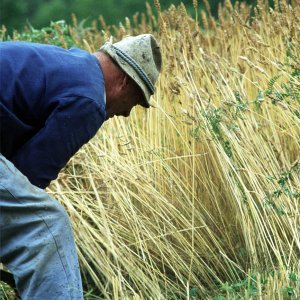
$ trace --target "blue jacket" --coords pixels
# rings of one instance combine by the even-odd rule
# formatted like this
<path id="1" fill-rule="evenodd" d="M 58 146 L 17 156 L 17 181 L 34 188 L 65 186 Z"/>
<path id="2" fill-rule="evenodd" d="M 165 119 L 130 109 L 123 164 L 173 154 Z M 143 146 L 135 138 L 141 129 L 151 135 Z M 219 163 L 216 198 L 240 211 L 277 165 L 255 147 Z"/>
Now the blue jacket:
<path id="1" fill-rule="evenodd" d="M 106 118 L 104 92 L 104 79 L 100 64 L 94 56 L 85 51 L 75 48 L 68 50 L 55 46 L 20 42 L 1 42 L 0 47 L 0 152 L 8 159 L 35 185 L 44 188 L 48 186 L 51 180 L 55 179 L 60 171 L 83 144 L 87 143 L 96 133 Z"/>

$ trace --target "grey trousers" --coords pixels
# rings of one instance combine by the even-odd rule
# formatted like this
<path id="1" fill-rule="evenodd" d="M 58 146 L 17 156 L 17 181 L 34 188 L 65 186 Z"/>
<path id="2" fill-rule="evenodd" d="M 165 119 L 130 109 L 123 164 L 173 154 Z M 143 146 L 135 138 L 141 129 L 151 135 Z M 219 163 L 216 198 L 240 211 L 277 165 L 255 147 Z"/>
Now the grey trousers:
<path id="1" fill-rule="evenodd" d="M 23 300 L 76 300 L 83 299 L 82 284 L 74 239 L 68 216 L 62 206 L 48 195 L 45 191 L 34 186 L 13 165 L 0 154 L 0 261 L 7 266 L 14 276 L 19 294 Z"/>

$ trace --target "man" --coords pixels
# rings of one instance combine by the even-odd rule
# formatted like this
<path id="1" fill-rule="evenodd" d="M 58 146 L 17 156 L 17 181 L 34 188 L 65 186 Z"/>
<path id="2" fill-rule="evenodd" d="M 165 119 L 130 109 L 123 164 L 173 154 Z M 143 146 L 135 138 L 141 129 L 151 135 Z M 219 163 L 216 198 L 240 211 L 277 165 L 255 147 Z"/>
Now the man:
<path id="1" fill-rule="evenodd" d="M 127 38 L 115 44 L 107 43 L 97 52 L 93 54 L 74 48 L 67 50 L 55 46 L 17 42 L 0 42 L 0 227 L 0 259 L 13 273 L 20 296 L 26 300 L 50 300 L 83 299 L 80 273 L 73 235 L 68 217 L 62 206 L 43 191 L 81 146 L 89 141 L 105 121 L 114 116 L 129 116 L 131 110 L 135 105 L 150 106 L 149 100 L 154 91 L 154 86 L 161 68 L 161 56 L 159 46 L 152 35 L 146 34 Z"/>

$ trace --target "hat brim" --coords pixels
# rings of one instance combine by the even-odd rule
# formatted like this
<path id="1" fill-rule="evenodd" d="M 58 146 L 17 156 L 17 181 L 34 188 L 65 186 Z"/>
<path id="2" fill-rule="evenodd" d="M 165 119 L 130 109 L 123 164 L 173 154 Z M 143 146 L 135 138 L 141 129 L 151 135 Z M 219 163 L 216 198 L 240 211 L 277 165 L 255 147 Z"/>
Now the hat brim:
<path id="1" fill-rule="evenodd" d="M 110 56 L 119 66 L 125 73 L 133 79 L 133 80 L 139 87 L 142 91 L 144 97 L 143 101 L 144 100 L 141 104 L 143 107 L 148 108 L 150 107 L 150 99 L 151 95 L 147 87 L 136 71 L 124 60 L 118 55 L 117 54 L 116 50 L 112 47 L 110 43 L 106 43 L 99 49 Z"/>

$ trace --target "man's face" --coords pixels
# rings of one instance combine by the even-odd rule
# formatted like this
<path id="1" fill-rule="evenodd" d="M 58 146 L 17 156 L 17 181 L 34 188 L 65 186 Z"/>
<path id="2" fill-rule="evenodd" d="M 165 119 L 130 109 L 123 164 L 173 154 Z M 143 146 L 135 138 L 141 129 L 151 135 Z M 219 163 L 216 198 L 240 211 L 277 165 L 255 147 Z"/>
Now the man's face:
<path id="1" fill-rule="evenodd" d="M 132 81 L 130 81 L 129 84 L 116 95 L 114 97 L 113 101 L 110 101 L 111 105 L 107 108 L 107 119 L 111 118 L 115 116 L 119 116 L 128 117 L 133 107 L 137 105 L 145 106 L 145 102 L 143 94 L 141 89 Z"/>
<path id="2" fill-rule="evenodd" d="M 120 116 L 127 117 L 129 116 L 132 109 L 134 107 L 139 104 L 140 104 L 140 101 L 138 97 L 133 97 L 129 95 L 125 95 L 120 101 L 118 106 L 114 115 L 116 116 Z"/>

